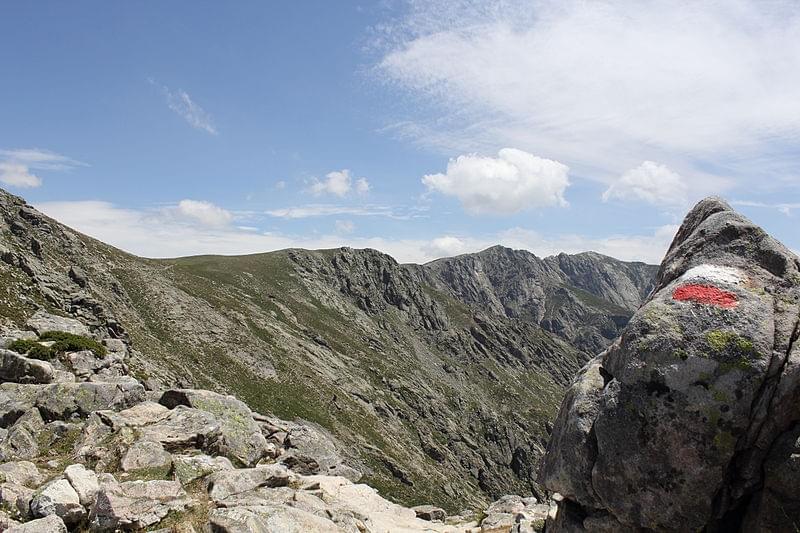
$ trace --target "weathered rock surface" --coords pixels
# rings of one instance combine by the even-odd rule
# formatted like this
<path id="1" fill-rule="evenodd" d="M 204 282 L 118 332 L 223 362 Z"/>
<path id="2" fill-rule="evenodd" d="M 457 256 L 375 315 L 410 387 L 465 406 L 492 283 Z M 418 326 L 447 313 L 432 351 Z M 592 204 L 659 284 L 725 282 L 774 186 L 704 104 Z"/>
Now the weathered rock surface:
<path id="1" fill-rule="evenodd" d="M 699 203 L 687 216 L 662 264 L 653 295 L 633 317 L 618 341 L 584 368 L 568 392 L 558 417 L 541 472 L 542 484 L 566 497 L 550 530 L 640 529 L 660 531 L 790 531 L 797 526 L 798 514 L 779 514 L 776 509 L 797 509 L 800 496 L 794 490 L 800 482 L 793 455 L 800 414 L 800 348 L 800 259 L 719 199 L 709 199 Z"/>
<path id="2" fill-rule="evenodd" d="M 79 496 L 67 479 L 60 479 L 52 482 L 37 491 L 31 502 L 31 512 L 36 517 L 43 517 L 55 515 L 62 519 L 67 524 L 76 524 L 86 517 L 86 511 L 81 504 Z"/>
<path id="3" fill-rule="evenodd" d="M 136 481 L 104 484 L 98 494 L 90 519 L 93 528 L 105 531 L 121 529 L 141 529 L 158 523 L 171 511 L 177 512 L 183 510 L 189 502 L 186 493 L 177 481 L 156 480 L 152 481 Z"/>
<path id="4" fill-rule="evenodd" d="M 51 383 L 54 379 L 54 368 L 49 362 L 29 358 L 9 350 L 0 349 L 0 380 L 21 383 Z"/>
<path id="5" fill-rule="evenodd" d="M 67 533 L 68 530 L 63 520 L 59 517 L 55 515 L 51 515 L 46 517 L 34 520 L 23 524 L 15 525 L 6 530 L 7 533 Z"/>
<path id="6" fill-rule="evenodd" d="M 58 331 L 84 336 L 89 336 L 90 332 L 88 327 L 77 319 L 50 314 L 44 311 L 38 311 L 27 321 L 26 326 L 35 332 L 40 335 L 45 332 Z"/>

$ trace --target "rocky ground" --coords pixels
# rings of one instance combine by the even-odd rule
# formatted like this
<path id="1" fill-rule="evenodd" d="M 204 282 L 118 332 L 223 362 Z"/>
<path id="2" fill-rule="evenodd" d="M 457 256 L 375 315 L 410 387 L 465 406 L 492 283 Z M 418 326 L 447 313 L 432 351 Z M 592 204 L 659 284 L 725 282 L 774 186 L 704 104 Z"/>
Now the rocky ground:
<path id="1" fill-rule="evenodd" d="M 130 530 L 242 532 L 475 532 L 540 531 L 550 508 L 530 497 L 506 496 L 479 513 L 468 511 L 451 518 L 439 507 L 424 505 L 411 509 L 389 502 L 370 486 L 357 483 L 362 473 L 343 464 L 337 445 L 321 428 L 258 414 L 236 398 L 201 389 L 148 390 L 128 373 L 129 344 L 91 329 L 78 320 L 38 312 L 27 321 L 25 330 L 5 330 L 0 337 L 0 420 L 0 529 L 10 532 L 111 531 Z M 56 330 L 87 338 L 95 337 L 102 349 L 58 352 L 48 362 L 17 353 L 36 345 L 51 349 L 53 342 L 40 340 Z"/>
<path id="2" fill-rule="evenodd" d="M 542 485 L 561 494 L 558 512 L 548 521 L 547 532 L 670 531 L 745 532 L 790 532 L 800 530 L 800 342 L 800 259 L 721 200 L 707 198 L 688 214 L 661 266 L 654 293 L 637 312 L 621 336 L 610 348 L 590 362 L 566 393 L 541 472 Z"/>

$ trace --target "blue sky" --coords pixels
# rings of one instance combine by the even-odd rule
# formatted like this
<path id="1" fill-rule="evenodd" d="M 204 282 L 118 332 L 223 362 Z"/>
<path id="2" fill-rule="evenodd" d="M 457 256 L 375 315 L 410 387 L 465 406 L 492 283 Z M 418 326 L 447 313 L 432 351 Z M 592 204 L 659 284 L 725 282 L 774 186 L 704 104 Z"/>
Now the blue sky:
<path id="1" fill-rule="evenodd" d="M 500 243 L 544 255 L 592 249 L 622 258 L 658 262 L 686 210 L 700 197 L 719 193 L 793 249 L 800 250 L 800 97 L 800 14 L 794 2 L 709 1 L 676 9 L 674 2 L 529 2 L 401 1 L 368 2 L 7 2 L 0 5 L 0 185 L 75 228 L 137 254 L 162 257 L 200 253 L 247 253 L 297 246 L 314 248 L 346 245 L 382 249 L 402 261 L 424 261 Z"/>

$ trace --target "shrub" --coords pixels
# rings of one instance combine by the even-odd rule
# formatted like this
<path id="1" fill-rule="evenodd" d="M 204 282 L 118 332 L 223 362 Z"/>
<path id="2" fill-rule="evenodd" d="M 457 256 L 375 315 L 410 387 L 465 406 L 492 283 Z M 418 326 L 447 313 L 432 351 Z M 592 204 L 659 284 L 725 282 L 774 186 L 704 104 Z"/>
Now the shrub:
<path id="1" fill-rule="evenodd" d="M 55 352 L 49 347 L 44 346 L 35 341 L 29 340 L 14 340 L 8 347 L 9 349 L 32 358 L 44 360 L 50 360 L 55 356 Z"/>
<path id="2" fill-rule="evenodd" d="M 106 350 L 104 346 L 94 339 L 61 331 L 49 331 L 41 334 L 40 341 L 56 341 L 51 349 L 54 354 L 62 354 L 68 352 L 72 352 L 86 350 L 92 351 L 97 357 L 101 357 L 106 354 Z"/>

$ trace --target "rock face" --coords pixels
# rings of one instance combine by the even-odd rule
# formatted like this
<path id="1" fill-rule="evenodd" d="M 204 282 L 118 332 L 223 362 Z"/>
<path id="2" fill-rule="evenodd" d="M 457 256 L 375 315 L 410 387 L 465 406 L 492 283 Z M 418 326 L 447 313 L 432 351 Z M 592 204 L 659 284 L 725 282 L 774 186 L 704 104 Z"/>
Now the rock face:
<path id="1" fill-rule="evenodd" d="M 700 202 L 687 216 L 661 266 L 653 294 L 635 314 L 619 339 L 582 370 L 563 401 L 540 474 L 542 485 L 564 497 L 547 531 L 794 531 L 800 523 L 800 478 L 796 457 L 800 419 L 800 328 L 800 259 L 718 198 Z"/>
<path id="2" fill-rule="evenodd" d="M 208 256 L 163 260 L 140 259 L 80 234 L 37 212 L 21 199 L 0 190 L 0 346 L 53 329 L 94 336 L 110 352 L 101 358 L 84 349 L 54 362 L 51 382 L 45 366 L 39 376 L 23 369 L 28 383 L 4 383 L 0 390 L 0 417 L 6 430 L 31 406 L 41 413 L 44 423 L 88 421 L 87 434 L 108 434 L 110 425 L 127 424 L 118 411 L 161 397 L 154 392 L 214 389 L 213 406 L 183 393 L 163 400 L 175 406 L 132 439 L 159 442 L 169 454 L 192 442 L 208 455 L 221 453 L 237 466 L 251 466 L 283 449 L 287 454 L 278 460 L 298 473 L 339 475 L 380 484 L 387 495 L 409 505 L 436 503 L 451 512 L 481 506 L 507 493 L 542 494 L 534 476 L 564 389 L 581 366 L 609 343 L 652 287 L 655 268 L 590 254 L 539 259 L 530 254 L 497 247 L 480 253 L 425 265 L 402 265 L 376 250 L 291 250 L 237 257 Z M 258 434 L 229 395 L 288 424 Z M 0 457 L 21 458 L 37 450 L 25 427 L 15 428 L 13 443 L 0 444 Z M 82 457 L 105 453 L 101 464 L 114 464 L 122 458 L 103 444 L 93 451 L 87 435 Z M 4 379 L 20 382 L 16 356 Z M 160 416 L 149 404 L 140 415 Z M 8 395 L 25 401 L 7 403 Z"/>

